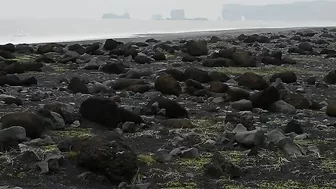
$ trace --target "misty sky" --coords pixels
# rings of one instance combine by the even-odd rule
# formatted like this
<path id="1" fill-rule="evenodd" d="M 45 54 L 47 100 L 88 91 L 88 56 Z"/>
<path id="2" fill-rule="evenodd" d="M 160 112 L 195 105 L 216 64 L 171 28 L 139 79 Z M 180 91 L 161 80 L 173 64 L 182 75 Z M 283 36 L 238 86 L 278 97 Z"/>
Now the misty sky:
<path id="1" fill-rule="evenodd" d="M 268 4 L 293 2 L 296 0 L 1 0 L 0 19 L 3 18 L 100 18 L 103 13 L 112 12 L 120 14 L 128 11 L 133 19 L 146 19 L 150 18 L 152 14 L 161 14 L 166 17 L 169 15 L 169 11 L 174 8 L 184 8 L 188 17 L 206 17 L 212 19 L 218 18 L 223 4 L 235 3 L 236 4 Z"/>

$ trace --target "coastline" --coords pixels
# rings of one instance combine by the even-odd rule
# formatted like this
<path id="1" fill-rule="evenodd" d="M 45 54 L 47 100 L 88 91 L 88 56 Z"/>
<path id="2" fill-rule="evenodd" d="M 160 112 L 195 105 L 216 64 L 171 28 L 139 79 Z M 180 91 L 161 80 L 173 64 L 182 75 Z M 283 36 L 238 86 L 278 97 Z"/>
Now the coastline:
<path id="1" fill-rule="evenodd" d="M 309 27 L 279 27 L 259 28 L 237 29 L 231 29 L 213 30 L 195 31 L 177 32 L 171 33 L 173 32 L 161 33 L 147 33 L 141 34 L 143 33 L 134 34 L 128 37 L 118 37 L 112 38 L 125 43 L 130 42 L 142 42 L 150 38 L 154 38 L 158 40 L 166 41 L 170 40 L 191 39 L 196 39 L 209 37 L 214 36 L 223 36 L 228 35 L 228 36 L 240 34 L 244 33 L 245 34 L 265 33 L 282 32 L 287 32 L 292 30 L 296 30 L 296 31 L 309 29 L 330 28 L 336 28 L 336 26 L 328 26 L 324 27 L 318 26 L 314 27 L 313 26 Z M 31 44 L 38 44 L 57 43 L 66 45 L 71 44 L 79 43 L 80 44 L 88 44 L 97 42 L 102 43 L 109 38 L 98 38 L 96 39 L 90 39 L 63 41 L 58 41 L 56 42 L 52 41 L 46 42 L 28 43 Z"/>

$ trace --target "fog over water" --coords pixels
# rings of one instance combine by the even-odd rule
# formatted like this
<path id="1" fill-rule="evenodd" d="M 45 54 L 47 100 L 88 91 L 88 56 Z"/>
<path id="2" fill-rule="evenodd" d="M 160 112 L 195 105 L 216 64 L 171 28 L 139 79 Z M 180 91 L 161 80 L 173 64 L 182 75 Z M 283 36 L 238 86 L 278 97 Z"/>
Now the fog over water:
<path id="1" fill-rule="evenodd" d="M 293 0 L 221 0 L 202 1 L 188 0 L 80 0 L 11 0 L 2 2 L 2 8 L 0 12 L 0 43 L 12 42 L 19 43 L 83 40 L 90 39 L 96 39 L 112 37 L 129 37 L 136 34 L 181 32 L 194 31 L 237 29 L 268 27 L 334 26 L 336 25 L 333 21 L 312 21 L 298 22 L 278 21 L 270 22 L 245 20 L 241 21 L 227 21 L 223 18 L 222 13 L 223 4 L 261 5 L 268 4 L 282 4 L 294 2 Z M 184 9 L 187 18 L 204 17 L 211 21 L 189 21 L 185 20 L 181 21 L 168 20 L 155 21 L 149 19 L 155 14 L 160 14 L 165 18 L 169 17 L 171 9 Z M 101 18 L 104 13 L 109 13 L 122 14 L 126 12 L 131 15 L 132 20 L 103 20 Z M 223 20 L 216 20 L 219 18 Z"/>

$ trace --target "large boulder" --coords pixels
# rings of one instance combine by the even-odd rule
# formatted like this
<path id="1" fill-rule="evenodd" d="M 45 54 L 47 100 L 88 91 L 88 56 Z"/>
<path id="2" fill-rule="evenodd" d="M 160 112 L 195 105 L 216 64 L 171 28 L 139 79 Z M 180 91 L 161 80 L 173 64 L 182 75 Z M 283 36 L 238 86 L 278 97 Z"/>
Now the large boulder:
<path id="1" fill-rule="evenodd" d="M 253 57 L 249 52 L 245 51 L 237 51 L 232 54 L 232 60 L 235 62 L 237 66 L 246 67 L 254 67 L 256 66 L 256 62 Z"/>
<path id="2" fill-rule="evenodd" d="M 85 48 L 85 53 L 90 54 L 92 54 L 100 48 L 100 43 L 97 42 L 92 44 L 87 45 L 86 50 Z"/>
<path id="3" fill-rule="evenodd" d="M 5 84 L 12 86 L 27 86 L 36 85 L 37 83 L 37 79 L 35 77 L 31 77 L 24 79 L 21 80 L 17 75 L 3 75 L 5 76 L 0 76 L 0 86 L 7 85 Z"/>
<path id="4" fill-rule="evenodd" d="M 206 55 L 208 54 L 208 50 L 207 43 L 205 40 L 197 41 L 191 40 L 186 43 L 186 49 L 187 53 L 191 55 L 192 56 L 199 56 Z"/>
<path id="5" fill-rule="evenodd" d="M 0 101 L 2 101 L 6 104 L 10 104 L 8 105 L 12 104 L 21 105 L 23 104 L 21 99 L 17 98 L 14 96 L 4 94 L 0 94 Z"/>
<path id="6" fill-rule="evenodd" d="M 118 42 L 113 39 L 107 39 L 104 44 L 103 47 L 105 50 L 111 50 L 115 49 L 119 46 L 119 42 Z"/>
<path id="7" fill-rule="evenodd" d="M 44 103 L 43 108 L 48 110 L 52 112 L 55 112 L 61 115 L 64 120 L 66 124 L 71 124 L 76 120 L 77 120 L 79 116 L 75 113 L 74 107 L 68 104 L 60 102 L 54 102 L 46 104 L 45 105 Z"/>
<path id="8" fill-rule="evenodd" d="M 102 65 L 99 69 L 105 73 L 112 74 L 120 74 L 126 72 L 126 66 L 122 63 L 107 63 L 109 64 Z"/>
<path id="9" fill-rule="evenodd" d="M 85 82 L 79 78 L 77 77 L 73 77 L 70 81 L 69 85 L 68 86 L 68 90 L 72 92 L 72 93 L 76 93 L 89 94 L 89 90 Z"/>
<path id="10" fill-rule="evenodd" d="M 227 159 L 220 153 L 219 152 L 215 152 L 210 162 L 204 165 L 204 172 L 205 176 L 208 176 L 212 178 L 228 177 L 233 178 L 241 177 L 243 174 L 243 172 L 240 167 L 239 167 L 235 165 Z"/>
<path id="11" fill-rule="evenodd" d="M 272 104 L 270 108 L 270 111 L 278 113 L 291 114 L 295 114 L 296 112 L 296 108 L 293 106 L 289 104 L 282 100 L 278 101 L 277 101 Z"/>
<path id="12" fill-rule="evenodd" d="M 112 100 L 108 98 L 98 97 L 91 97 L 83 102 L 80 107 L 79 111 L 83 118 L 84 118 L 90 121 L 98 123 L 102 125 L 104 125 L 110 128 L 116 128 L 121 121 L 122 123 L 122 119 L 120 113 L 119 108 L 116 103 Z"/>
<path id="13" fill-rule="evenodd" d="M 207 59 L 203 61 L 202 65 L 205 67 L 227 67 L 234 66 L 235 63 L 230 59 L 224 58 L 217 58 L 213 59 Z"/>
<path id="14" fill-rule="evenodd" d="M 238 111 L 251 111 L 253 109 L 253 105 L 251 101 L 249 100 L 243 99 L 238 101 L 232 102 L 231 106 L 233 110 L 234 109 Z"/>
<path id="15" fill-rule="evenodd" d="M 328 116 L 332 117 L 336 117 L 336 104 L 334 103 L 329 103 L 327 107 L 327 108 L 326 112 Z"/>
<path id="16" fill-rule="evenodd" d="M 261 90 L 265 89 L 269 86 L 266 80 L 262 77 L 252 72 L 245 72 L 238 80 L 238 84 L 242 86 L 246 87 L 253 90 Z"/>
<path id="17" fill-rule="evenodd" d="M 139 53 L 134 59 L 135 62 L 141 64 L 148 64 L 152 62 L 152 59 L 146 55 L 142 53 Z"/>
<path id="18" fill-rule="evenodd" d="M 91 139 L 86 140 L 80 149 L 77 161 L 79 166 L 89 170 L 103 175 L 114 185 L 119 185 L 119 183 L 124 182 L 130 183 L 138 170 L 137 163 L 137 157 L 133 150 L 128 146 L 125 143 L 124 139 L 114 133 L 109 133 L 102 136 L 102 135 L 90 138 Z"/>
<path id="19" fill-rule="evenodd" d="M 36 52 L 38 54 L 43 54 L 51 52 L 54 52 L 54 46 L 55 48 L 56 44 L 51 44 L 53 43 L 49 44 L 39 45 L 38 48 Z"/>
<path id="20" fill-rule="evenodd" d="M 215 71 L 210 71 L 208 75 L 209 75 L 211 81 L 220 81 L 225 82 L 231 79 L 230 78 L 230 77 L 224 73 L 223 72 Z"/>
<path id="21" fill-rule="evenodd" d="M 308 42 L 303 42 L 299 44 L 298 47 L 300 50 L 311 52 L 313 51 L 313 46 Z"/>
<path id="22" fill-rule="evenodd" d="M 230 101 L 237 101 L 243 99 L 249 99 L 250 95 L 251 94 L 247 91 L 238 87 L 230 87 L 228 91 L 227 92 L 227 100 Z"/>
<path id="23" fill-rule="evenodd" d="M 325 76 L 323 80 L 328 84 L 336 84 L 336 70 L 333 70 L 331 71 Z"/>
<path id="24" fill-rule="evenodd" d="M 276 73 L 275 74 L 271 76 L 270 80 L 271 82 L 275 82 L 276 79 L 279 78 L 283 81 L 281 82 L 288 83 L 293 83 L 297 81 L 297 77 L 295 73 L 292 71 L 284 71 L 286 72 Z"/>
<path id="25" fill-rule="evenodd" d="M 220 57 L 225 58 L 230 58 L 231 60 L 232 56 L 236 50 L 236 47 L 230 47 L 232 48 L 222 49 L 218 52 Z"/>
<path id="26" fill-rule="evenodd" d="M 223 93 L 227 92 L 229 88 L 228 85 L 227 85 L 220 81 L 212 81 L 210 84 L 209 90 L 210 92 L 219 93 Z"/>
<path id="27" fill-rule="evenodd" d="M 2 127 L 3 129 L 8 128 L 15 126 L 19 126 L 25 128 L 27 137 L 34 138 L 40 138 L 46 127 L 44 119 L 42 117 L 35 113 L 29 112 L 18 112 L 16 113 L 11 113 L 7 114 L 0 119 L 1 124 L 2 122 Z"/>
<path id="28" fill-rule="evenodd" d="M 158 97 L 155 97 L 148 103 L 143 107 L 141 111 L 143 115 L 144 114 L 149 115 L 153 115 L 157 114 L 159 109 L 164 109 L 165 111 L 165 116 L 169 118 L 188 118 L 188 111 L 177 102 L 160 96 L 156 96 Z"/>
<path id="29" fill-rule="evenodd" d="M 184 73 L 186 79 L 192 79 L 202 83 L 206 83 L 210 82 L 210 77 L 207 71 L 202 70 L 197 68 L 190 67 L 186 69 Z"/>
<path id="30" fill-rule="evenodd" d="M 130 111 L 125 109 L 126 108 L 119 107 L 119 111 L 121 120 L 122 123 L 131 122 L 138 124 L 143 123 L 143 119 L 138 115 L 133 112 Z"/>
<path id="31" fill-rule="evenodd" d="M 16 62 L 8 65 L 1 69 L 6 73 L 8 74 L 23 73 L 29 71 L 35 71 L 40 72 L 43 65 L 42 63 L 33 63 L 35 62 L 27 63 L 20 63 Z"/>
<path id="32" fill-rule="evenodd" d="M 179 70 L 173 68 L 169 68 L 165 70 L 164 71 L 164 72 L 170 75 L 174 78 L 179 81 L 183 81 L 185 80 L 185 76 L 183 72 Z"/>
<path id="33" fill-rule="evenodd" d="M 167 59 L 165 54 L 163 52 L 157 51 L 152 55 L 152 58 L 156 61 L 163 61 Z"/>
<path id="34" fill-rule="evenodd" d="M 68 48 L 69 51 L 74 51 L 81 55 L 83 55 L 85 53 L 85 49 L 82 45 L 78 44 L 71 44 L 73 45 L 69 45 Z"/>
<path id="35" fill-rule="evenodd" d="M 155 82 L 155 86 L 156 90 L 157 90 L 163 93 L 164 94 L 170 94 L 178 96 L 182 93 L 182 90 L 177 80 L 176 80 L 171 76 L 168 74 L 164 73 L 158 77 Z"/>
<path id="36" fill-rule="evenodd" d="M 280 99 L 280 95 L 278 91 L 275 87 L 271 86 L 263 91 L 258 92 L 254 94 L 251 96 L 251 100 L 253 104 L 253 107 L 258 108 L 260 108 L 268 110 L 272 104 Z"/>
<path id="37" fill-rule="evenodd" d="M 12 52 L 11 52 L 4 50 L 0 50 L 0 57 L 7 59 L 14 59 L 15 57 Z"/>
<path id="38" fill-rule="evenodd" d="M 290 104 L 296 108 L 297 109 L 309 109 L 311 107 L 311 103 L 307 98 L 300 94 L 293 93 L 289 93 L 285 95 L 283 100 L 289 104 Z"/>

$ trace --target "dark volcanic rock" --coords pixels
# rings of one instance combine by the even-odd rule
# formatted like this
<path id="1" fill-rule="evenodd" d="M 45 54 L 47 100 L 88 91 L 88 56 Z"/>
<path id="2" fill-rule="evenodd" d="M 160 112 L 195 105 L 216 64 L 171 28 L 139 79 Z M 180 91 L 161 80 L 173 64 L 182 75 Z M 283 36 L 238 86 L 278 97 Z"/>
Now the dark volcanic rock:
<path id="1" fill-rule="evenodd" d="M 0 121 L 2 124 L 2 128 L 8 128 L 14 126 L 19 126 L 24 127 L 26 131 L 27 137 L 34 138 L 40 138 L 45 129 L 45 122 L 42 117 L 34 113 L 28 112 L 20 112 L 16 113 L 11 113 L 7 114 L 0 119 Z"/>
<path id="2" fill-rule="evenodd" d="M 222 40 L 220 38 L 216 36 L 212 36 L 208 42 L 211 43 L 216 43 Z"/>
<path id="3" fill-rule="evenodd" d="M 211 92 L 218 93 L 223 93 L 227 92 L 229 88 L 228 85 L 227 85 L 220 81 L 214 81 L 210 83 L 209 91 Z"/>
<path id="4" fill-rule="evenodd" d="M 5 73 L 9 74 L 22 73 L 29 71 L 35 71 L 40 72 L 43 65 L 42 63 L 21 63 L 15 62 L 6 66 L 2 69 Z"/>
<path id="5" fill-rule="evenodd" d="M 298 121 L 293 119 L 294 120 L 292 120 L 289 122 L 284 130 L 285 133 L 291 133 L 293 132 L 299 135 L 304 133 L 302 126 Z"/>
<path id="6" fill-rule="evenodd" d="M 217 71 L 210 71 L 208 75 L 209 75 L 211 81 L 220 81 L 225 82 L 229 80 L 231 78 L 225 74 L 225 73 Z"/>
<path id="7" fill-rule="evenodd" d="M 152 58 L 157 61 L 162 61 L 167 59 L 165 54 L 163 52 L 157 51 L 152 55 Z"/>
<path id="8" fill-rule="evenodd" d="M 202 65 L 206 67 L 227 67 L 234 66 L 235 63 L 230 59 L 222 58 L 217 58 L 213 59 L 207 59 L 203 61 Z"/>
<path id="9" fill-rule="evenodd" d="M 118 80 L 111 84 L 111 87 L 116 90 L 120 90 L 125 89 L 133 85 L 139 85 L 146 84 L 146 82 L 144 80 L 140 79 L 130 79 L 122 78 Z"/>
<path id="10" fill-rule="evenodd" d="M 242 86 L 246 87 L 253 90 L 261 90 L 265 89 L 269 86 L 265 79 L 262 77 L 252 72 L 246 72 L 239 78 L 238 79 L 238 84 Z"/>
<path id="11" fill-rule="evenodd" d="M 54 52 L 54 47 L 58 46 L 56 45 L 58 44 L 54 44 L 50 43 L 52 44 L 39 45 L 37 50 L 36 53 L 39 54 L 43 54 L 51 52 Z"/>
<path id="12" fill-rule="evenodd" d="M 134 92 L 135 93 L 144 93 L 152 89 L 153 87 L 151 85 L 147 84 L 135 84 L 137 85 L 132 85 L 126 88 L 125 89 L 125 90 Z"/>
<path id="13" fill-rule="evenodd" d="M 172 94 L 178 96 L 182 93 L 182 90 L 177 80 L 176 80 L 171 76 L 168 74 L 164 73 L 157 78 L 155 82 L 155 89 L 163 93 L 164 94 Z"/>
<path id="14" fill-rule="evenodd" d="M 13 59 L 16 57 L 12 54 L 13 53 L 5 50 L 0 50 L 0 57 L 2 57 L 6 59 Z"/>
<path id="15" fill-rule="evenodd" d="M 95 43 L 88 45 L 85 50 L 86 53 L 91 54 L 93 53 L 100 48 L 100 43 Z"/>
<path id="16" fill-rule="evenodd" d="M 123 108 L 119 107 L 119 111 L 122 124 L 123 123 L 128 122 L 132 122 L 138 124 L 143 123 L 143 119 L 138 115 L 130 111 Z"/>
<path id="17" fill-rule="evenodd" d="M 306 55 L 307 53 L 307 52 L 301 49 L 294 47 L 288 49 L 288 53 L 293 54 L 291 53 L 296 53 L 302 55 Z"/>
<path id="18" fill-rule="evenodd" d="M 278 101 L 280 99 L 280 95 L 278 91 L 275 87 L 271 86 L 263 91 L 256 93 L 251 96 L 251 100 L 253 104 L 253 107 L 258 108 L 260 108 L 268 110 L 274 102 Z"/>
<path id="19" fill-rule="evenodd" d="M 76 93 L 89 94 L 89 90 L 87 86 L 84 81 L 77 77 L 73 77 L 70 81 L 69 85 L 68 86 L 68 91 L 69 89 L 72 93 Z"/>
<path id="20" fill-rule="evenodd" d="M 71 105 L 60 102 L 53 102 L 44 105 L 43 108 L 53 112 L 55 112 L 61 115 L 66 124 L 71 124 L 80 117 L 76 114 L 74 109 Z"/>
<path id="21" fill-rule="evenodd" d="M 312 52 L 313 50 L 313 46 L 308 42 L 303 42 L 299 44 L 298 47 L 300 49 L 304 51 Z"/>
<path id="22" fill-rule="evenodd" d="M 230 87 L 228 91 L 227 92 L 227 96 L 228 94 L 227 99 L 229 101 L 237 101 L 243 99 L 249 99 L 250 95 L 251 94 L 247 91 L 238 87 Z"/>
<path id="23" fill-rule="evenodd" d="M 119 183 L 124 182 L 130 183 L 137 172 L 138 168 L 136 163 L 137 159 L 136 155 L 130 147 L 125 144 L 124 139 L 119 136 L 115 133 L 109 133 L 102 136 L 96 136 L 86 140 L 82 146 L 79 151 L 78 161 L 78 165 L 89 170 L 103 175 L 114 185 L 119 185 Z"/>
<path id="24" fill-rule="evenodd" d="M 10 95 L 0 94 L 0 101 L 4 101 L 5 103 L 6 104 L 11 105 L 9 104 L 14 104 L 18 105 L 18 106 L 23 104 L 21 99 L 15 97 Z"/>
<path id="25" fill-rule="evenodd" d="M 262 58 L 262 63 L 264 63 L 266 65 L 274 65 L 279 66 L 285 63 L 281 60 L 274 57 L 268 56 Z"/>
<path id="26" fill-rule="evenodd" d="M 243 175 L 243 171 L 237 166 L 235 165 L 218 152 L 215 152 L 210 162 L 204 165 L 204 171 L 205 175 L 213 178 L 228 177 L 235 179 L 234 178 L 240 177 Z"/>
<path id="27" fill-rule="evenodd" d="M 327 107 L 326 114 L 331 117 L 336 117 L 336 104 L 334 103 L 329 103 Z"/>
<path id="28" fill-rule="evenodd" d="M 328 84 L 336 84 L 336 70 L 332 70 L 334 71 L 331 71 L 325 76 L 323 80 Z"/>
<path id="29" fill-rule="evenodd" d="M 184 54 L 182 57 L 182 61 L 185 62 L 193 62 L 198 60 L 198 58 L 194 56 L 188 54 Z"/>
<path id="30" fill-rule="evenodd" d="M 80 107 L 79 111 L 83 118 L 84 118 L 90 121 L 98 123 L 102 125 L 104 125 L 112 129 L 117 127 L 118 123 L 122 122 L 122 117 L 121 119 L 120 111 L 116 103 L 112 100 L 108 98 L 96 97 L 91 97 L 83 102 Z"/>
<path id="31" fill-rule="evenodd" d="M 119 42 L 116 41 L 112 39 L 107 39 L 104 44 L 103 47 L 105 50 L 111 50 L 115 49 L 119 46 Z"/>
<path id="32" fill-rule="evenodd" d="M 295 73 L 292 71 L 287 71 L 285 72 L 277 73 L 271 76 L 270 80 L 271 82 L 275 82 L 276 79 L 279 78 L 285 83 L 295 83 L 297 81 L 297 77 Z"/>
<path id="33" fill-rule="evenodd" d="M 187 118 L 188 116 L 188 111 L 177 102 L 174 101 L 166 98 L 160 97 L 157 98 L 153 101 L 156 102 L 157 102 L 160 109 L 165 109 L 165 113 L 166 117 L 171 118 Z"/>
<path id="34" fill-rule="evenodd" d="M 232 48 L 222 49 L 218 52 L 219 56 L 223 58 L 227 58 L 231 59 L 232 57 L 232 56 L 236 50 L 238 48 L 234 47 L 230 47 Z"/>
<path id="35" fill-rule="evenodd" d="M 139 53 L 134 59 L 135 62 L 141 64 L 148 64 L 152 62 L 152 59 L 144 54 Z"/>
<path id="36" fill-rule="evenodd" d="M 109 64 L 102 65 L 99 69 L 105 73 L 114 74 L 120 74 L 126 72 L 126 66 L 124 64 L 120 63 L 107 63 Z"/>
<path id="37" fill-rule="evenodd" d="M 297 109 L 309 109 L 311 105 L 311 103 L 307 98 L 300 94 L 288 93 L 290 94 L 285 95 L 283 100 L 289 104 L 290 104 L 296 108 Z"/>
<path id="38" fill-rule="evenodd" d="M 14 75 L 3 75 L 5 76 L 0 76 L 0 86 L 7 84 L 11 86 L 26 86 L 37 85 L 37 79 L 35 77 L 31 77 L 21 80 L 18 76 Z"/>
<path id="39" fill-rule="evenodd" d="M 192 79 L 202 83 L 206 83 L 210 82 L 210 78 L 208 72 L 197 68 L 195 68 L 190 67 L 186 69 L 184 73 L 186 79 Z"/>
<path id="40" fill-rule="evenodd" d="M 164 71 L 164 72 L 170 75 L 174 78 L 179 81 L 183 81 L 185 80 L 185 76 L 183 72 L 179 70 L 173 68 L 169 68 L 165 70 Z"/>
<path id="41" fill-rule="evenodd" d="M 192 40 L 188 41 L 186 45 L 186 49 L 187 53 L 193 56 L 198 56 L 207 55 L 208 53 L 208 51 L 207 42 L 203 40 L 201 41 L 197 41 Z"/>
<path id="42" fill-rule="evenodd" d="M 233 53 L 232 58 L 236 64 L 237 66 L 246 67 L 254 67 L 256 66 L 256 62 L 250 53 L 246 51 L 235 51 L 237 52 Z"/>
<path id="43" fill-rule="evenodd" d="M 70 51 L 74 51 L 81 55 L 83 55 L 86 51 L 84 47 L 82 45 L 78 44 L 73 44 L 69 46 L 68 49 Z"/>
<path id="44" fill-rule="evenodd" d="M 133 79 L 140 79 L 140 78 L 145 76 L 146 77 L 147 77 L 153 74 L 150 70 L 146 69 L 134 69 L 127 71 L 125 75 L 123 76 L 124 78 Z"/>

